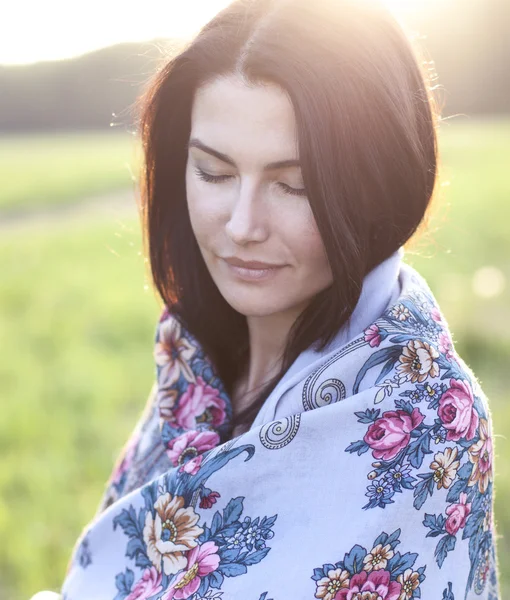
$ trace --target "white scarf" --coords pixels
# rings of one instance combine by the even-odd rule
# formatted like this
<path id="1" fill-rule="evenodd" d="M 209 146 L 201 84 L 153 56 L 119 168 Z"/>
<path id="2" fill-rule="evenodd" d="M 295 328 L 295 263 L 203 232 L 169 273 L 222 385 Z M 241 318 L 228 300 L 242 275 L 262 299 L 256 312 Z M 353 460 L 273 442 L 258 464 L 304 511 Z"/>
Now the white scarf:
<path id="1" fill-rule="evenodd" d="M 494 443 L 489 405 L 473 373 L 456 353 L 447 324 L 425 280 L 403 261 L 401 249 L 366 276 L 360 298 L 351 318 L 322 353 L 309 349 L 299 356 L 264 403 L 249 431 L 229 441 L 232 406 L 223 386 L 196 339 L 165 310 L 157 326 L 155 341 L 157 380 L 144 413 L 117 462 L 98 512 L 77 542 L 62 589 L 63 600 L 168 600 L 172 599 L 273 600 L 318 599 L 327 600 L 499 600 L 493 510 Z"/>

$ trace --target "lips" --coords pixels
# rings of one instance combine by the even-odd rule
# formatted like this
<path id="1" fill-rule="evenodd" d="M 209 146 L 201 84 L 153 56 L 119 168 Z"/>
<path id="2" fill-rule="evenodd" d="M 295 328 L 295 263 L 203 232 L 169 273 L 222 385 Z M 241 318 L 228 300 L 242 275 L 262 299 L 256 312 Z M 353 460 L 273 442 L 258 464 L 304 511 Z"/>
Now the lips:
<path id="1" fill-rule="evenodd" d="M 260 269 L 262 270 L 278 268 L 285 265 L 281 265 L 275 264 L 258 261 L 244 261 L 235 257 L 228 257 L 224 259 L 229 265 L 240 267 L 246 269 Z"/>
<path id="2" fill-rule="evenodd" d="M 267 281 L 276 276 L 276 273 L 279 273 L 285 265 L 277 265 L 255 261 L 242 261 L 239 259 L 230 258 L 228 259 L 224 259 L 224 261 L 231 273 L 238 279 L 248 282 L 260 282 Z M 257 265 L 254 267 L 248 267 L 244 265 Z"/>

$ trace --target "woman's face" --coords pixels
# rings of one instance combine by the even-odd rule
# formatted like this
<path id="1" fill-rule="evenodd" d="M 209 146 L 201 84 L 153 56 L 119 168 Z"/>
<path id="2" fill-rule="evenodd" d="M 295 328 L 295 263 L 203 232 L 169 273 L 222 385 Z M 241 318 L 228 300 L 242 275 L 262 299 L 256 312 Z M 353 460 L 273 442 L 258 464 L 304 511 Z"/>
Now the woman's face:
<path id="1" fill-rule="evenodd" d="M 191 224 L 204 260 L 215 283 L 226 300 L 235 310 L 247 316 L 264 316 L 288 312 L 299 314 L 316 294 L 331 284 L 332 276 L 325 250 L 304 189 L 299 160 L 296 123 L 292 104 L 280 87 L 271 84 L 249 87 L 239 78 L 231 76 L 213 80 L 198 90 L 193 103 L 191 130 L 186 173 L 186 192 Z M 258 261 L 278 266 L 270 271 L 240 271 L 224 260 L 232 257 L 245 261 Z"/>

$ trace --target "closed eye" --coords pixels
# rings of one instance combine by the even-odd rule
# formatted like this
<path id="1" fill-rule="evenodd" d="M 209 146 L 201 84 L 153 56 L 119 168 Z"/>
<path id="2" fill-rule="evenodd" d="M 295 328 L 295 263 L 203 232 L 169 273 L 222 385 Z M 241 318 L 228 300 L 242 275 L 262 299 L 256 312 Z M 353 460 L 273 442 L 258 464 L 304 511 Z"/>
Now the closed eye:
<path id="1" fill-rule="evenodd" d="M 209 183 L 220 183 L 228 180 L 232 178 L 232 175 L 217 175 L 219 176 L 212 175 L 198 168 L 195 168 L 195 171 L 199 178 Z M 304 196 L 306 195 L 306 189 L 302 188 L 294 188 L 282 182 L 278 182 L 278 186 L 281 188 L 284 193 L 293 195 Z"/>
<path id="2" fill-rule="evenodd" d="M 302 188 L 294 188 L 284 183 L 280 182 L 278 182 L 278 184 L 284 192 L 284 193 L 301 196 L 306 196 L 306 189 Z"/>
<path id="3" fill-rule="evenodd" d="M 207 182 L 212 183 L 219 183 L 227 180 L 233 176 L 228 175 L 224 175 L 216 176 L 210 174 L 198 168 L 195 168 L 195 171 L 199 178 Z"/>

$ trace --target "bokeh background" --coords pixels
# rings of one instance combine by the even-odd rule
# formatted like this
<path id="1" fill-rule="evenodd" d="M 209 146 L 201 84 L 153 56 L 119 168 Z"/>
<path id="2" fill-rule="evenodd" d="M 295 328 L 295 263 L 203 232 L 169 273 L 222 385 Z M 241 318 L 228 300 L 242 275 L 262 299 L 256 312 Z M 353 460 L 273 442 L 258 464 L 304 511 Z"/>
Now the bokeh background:
<path id="1" fill-rule="evenodd" d="M 136 200 L 141 153 L 136 131 L 135 98 L 164 59 L 166 50 L 193 33 L 226 1 L 146 1 L 130 13 L 125 3 L 110 1 L 62 4 L 49 0 L 43 3 L 23 2 L 1 9 L 0 38 L 0 599 L 23 600 L 42 589 L 59 589 L 74 542 L 95 511 L 115 458 L 141 413 L 155 375 L 151 349 L 160 305 L 151 287 L 143 255 Z M 408 30 L 433 80 L 434 92 L 442 105 L 440 133 L 441 173 L 431 219 L 405 258 L 425 276 L 447 316 L 460 353 L 479 377 L 491 404 L 496 440 L 495 514 L 503 598 L 510 597 L 510 396 L 508 380 L 510 361 L 510 5 L 509 0 L 388 0 L 388 4 Z"/>

